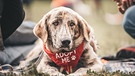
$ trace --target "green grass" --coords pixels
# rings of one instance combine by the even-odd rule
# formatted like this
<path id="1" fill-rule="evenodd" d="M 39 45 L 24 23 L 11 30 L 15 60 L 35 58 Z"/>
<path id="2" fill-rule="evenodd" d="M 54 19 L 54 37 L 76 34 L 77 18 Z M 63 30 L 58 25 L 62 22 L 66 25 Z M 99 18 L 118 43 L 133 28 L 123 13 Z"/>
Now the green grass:
<path id="1" fill-rule="evenodd" d="M 0 72 L 0 76 L 51 76 L 49 74 L 39 73 L 38 73 L 34 67 L 26 71 L 20 72 L 15 72 L 11 71 L 5 72 Z M 127 74 L 123 72 L 118 71 L 111 73 L 107 71 L 97 72 L 93 72 L 95 71 L 88 70 L 86 75 L 82 75 L 85 76 L 135 76 L 135 72 L 132 73 L 130 72 Z M 59 76 L 59 75 L 58 74 L 58 76 Z"/>
<path id="2" fill-rule="evenodd" d="M 115 2 L 112 1 L 114 0 L 103 0 L 102 2 L 102 6 L 101 13 L 96 15 L 94 10 L 95 10 L 93 6 L 95 5 L 92 4 L 93 0 L 85 0 L 89 7 L 91 7 L 92 11 L 92 15 L 90 16 L 84 17 L 89 24 L 94 28 L 96 37 L 100 47 L 98 51 L 98 55 L 101 56 L 115 55 L 119 48 L 122 47 L 129 45 L 134 45 L 135 41 L 124 31 L 122 25 L 111 25 L 106 23 L 104 19 L 105 12 L 106 13 L 110 13 L 114 14 L 118 12 Z M 43 1 L 35 0 L 32 4 L 31 9 L 31 13 L 32 11 L 31 16 L 32 14 L 31 20 L 35 22 L 37 22 L 41 19 L 43 15 L 47 13 L 51 8 L 50 7 L 50 1 L 45 0 Z M 26 12 L 27 14 L 27 11 Z"/>

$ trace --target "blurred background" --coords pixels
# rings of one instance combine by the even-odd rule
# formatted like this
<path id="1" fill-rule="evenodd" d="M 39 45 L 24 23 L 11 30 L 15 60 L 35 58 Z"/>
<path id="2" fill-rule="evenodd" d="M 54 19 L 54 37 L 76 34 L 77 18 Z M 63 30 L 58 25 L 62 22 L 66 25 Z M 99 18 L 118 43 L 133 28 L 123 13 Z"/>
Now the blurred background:
<path id="1" fill-rule="evenodd" d="M 124 30 L 122 26 L 122 23 L 123 15 L 119 13 L 117 7 L 116 3 L 112 0 L 23 0 L 24 8 L 26 14 L 25 19 L 27 21 L 32 21 L 37 23 L 47 12 L 53 8 L 60 6 L 65 6 L 70 8 L 77 12 L 92 26 L 95 31 L 96 38 L 98 42 L 100 48 L 99 48 L 97 52 L 99 56 L 103 57 L 101 56 L 115 55 L 117 51 L 118 53 L 119 48 L 132 45 L 135 45 L 135 40 L 130 37 Z"/>

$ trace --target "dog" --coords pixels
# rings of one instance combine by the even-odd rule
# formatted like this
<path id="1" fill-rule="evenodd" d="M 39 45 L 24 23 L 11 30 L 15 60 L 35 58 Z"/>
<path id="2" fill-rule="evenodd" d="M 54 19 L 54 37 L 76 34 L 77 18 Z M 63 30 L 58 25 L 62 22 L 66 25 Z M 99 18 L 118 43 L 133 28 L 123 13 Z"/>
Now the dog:
<path id="1" fill-rule="evenodd" d="M 41 45 L 44 52 L 43 58 L 41 60 L 38 66 L 37 67 L 38 72 L 45 73 L 47 73 L 52 76 L 66 76 L 64 75 L 79 76 L 86 75 L 87 70 L 97 71 L 98 72 L 102 70 L 102 67 L 103 65 L 95 52 L 97 48 L 97 42 L 94 35 L 94 31 L 90 25 L 77 13 L 71 9 L 70 8 L 62 7 L 58 7 L 56 8 L 55 8 L 50 11 L 45 15 L 43 17 L 37 24 L 34 28 L 33 31 L 36 36 L 42 41 L 42 45 Z"/>

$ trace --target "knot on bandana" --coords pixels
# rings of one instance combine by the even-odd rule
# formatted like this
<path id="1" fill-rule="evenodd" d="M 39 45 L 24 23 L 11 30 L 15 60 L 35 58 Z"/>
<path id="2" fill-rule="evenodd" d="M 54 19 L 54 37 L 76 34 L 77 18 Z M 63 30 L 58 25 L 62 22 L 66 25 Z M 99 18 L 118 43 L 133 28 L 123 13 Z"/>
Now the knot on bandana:
<path id="1" fill-rule="evenodd" d="M 64 68 L 64 69 L 67 73 L 71 73 L 72 72 L 72 68 L 75 67 L 77 66 L 75 65 L 77 65 L 80 58 L 82 54 L 83 50 L 83 45 L 84 47 L 83 41 L 76 49 L 70 52 L 60 53 L 53 53 L 49 50 L 47 49 L 45 45 L 44 46 L 44 50 L 47 54 L 52 60 L 54 63 L 63 68 Z"/>

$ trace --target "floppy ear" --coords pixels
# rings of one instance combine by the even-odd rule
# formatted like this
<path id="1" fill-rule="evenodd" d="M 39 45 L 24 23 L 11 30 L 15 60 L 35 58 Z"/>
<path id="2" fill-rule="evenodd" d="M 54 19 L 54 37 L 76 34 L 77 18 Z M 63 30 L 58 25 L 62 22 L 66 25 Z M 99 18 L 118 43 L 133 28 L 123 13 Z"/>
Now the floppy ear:
<path id="1" fill-rule="evenodd" d="M 90 45 L 94 48 L 92 49 L 96 52 L 99 47 L 96 39 L 94 35 L 93 34 L 91 38 Z"/>
<path id="2" fill-rule="evenodd" d="M 93 49 L 96 53 L 97 47 L 97 42 L 94 35 L 94 31 L 92 27 L 82 18 L 80 21 L 80 25 L 82 26 L 83 32 L 84 37 L 86 41 L 90 42 L 90 44 L 93 48 Z"/>
<path id="3" fill-rule="evenodd" d="M 34 28 L 33 31 L 36 36 L 40 38 L 43 42 L 44 44 L 46 42 L 48 37 L 48 33 L 46 29 L 47 25 L 45 22 L 46 21 L 46 17 L 43 17 L 37 24 Z"/>
<path id="4" fill-rule="evenodd" d="M 86 41 L 90 42 L 91 38 L 91 35 L 92 29 L 84 19 L 80 19 L 79 22 L 79 23 L 83 30 L 83 34 Z"/>

